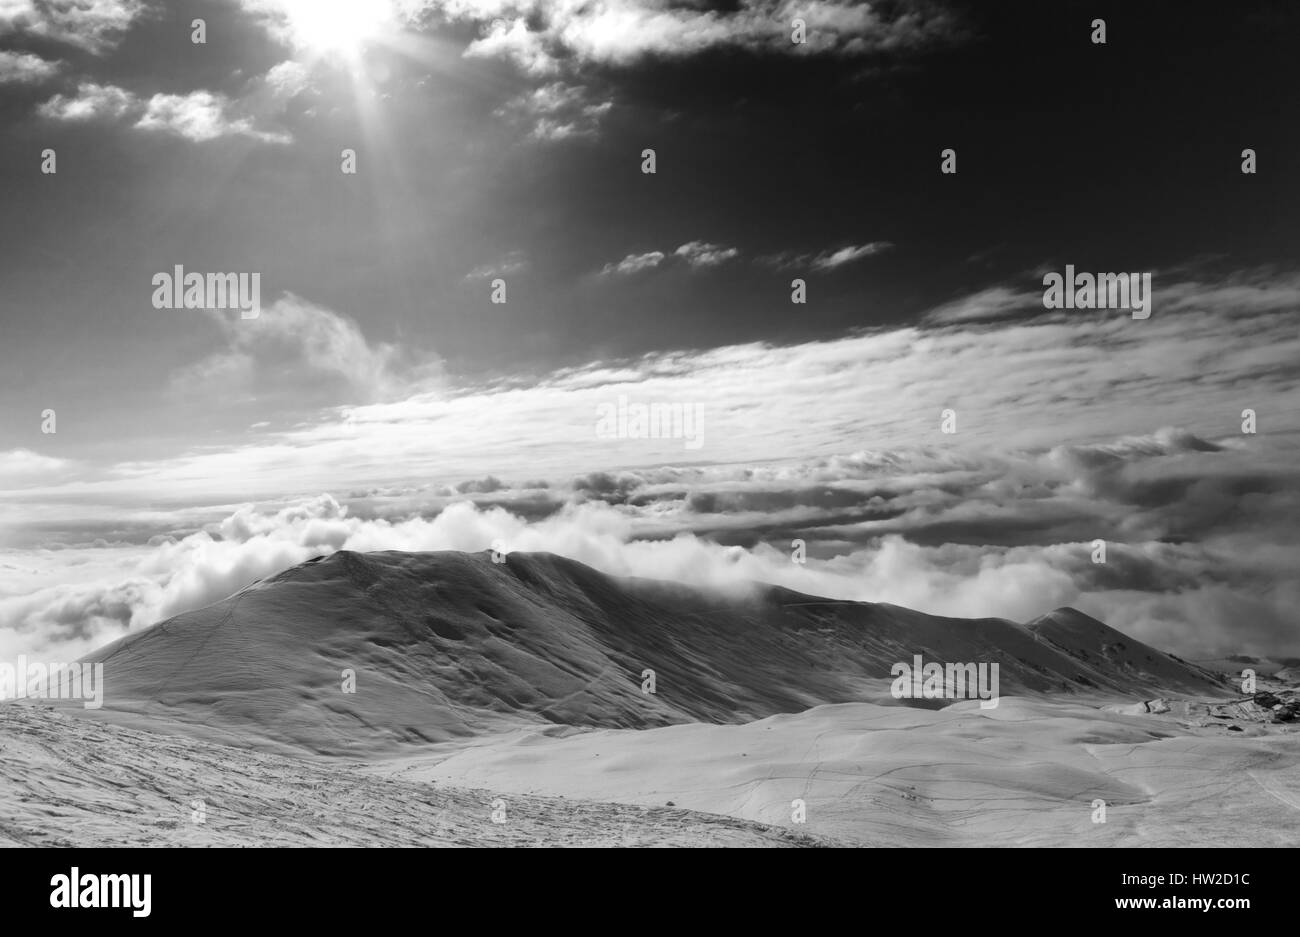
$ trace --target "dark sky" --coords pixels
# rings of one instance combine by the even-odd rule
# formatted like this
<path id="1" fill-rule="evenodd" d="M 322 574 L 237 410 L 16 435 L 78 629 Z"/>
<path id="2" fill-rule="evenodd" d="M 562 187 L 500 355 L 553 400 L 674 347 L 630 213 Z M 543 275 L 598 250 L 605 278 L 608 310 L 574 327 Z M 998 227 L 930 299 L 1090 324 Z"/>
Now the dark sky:
<path id="1" fill-rule="evenodd" d="M 806 314 L 791 317 L 781 279 L 736 265 L 682 302 L 678 284 L 661 283 L 624 298 L 620 308 L 649 318 L 641 343 L 690 335 L 701 343 L 833 333 L 846 327 L 904 321 L 943 299 L 999 281 L 1037 283 L 1025 273 L 1044 264 L 1127 270 L 1157 269 L 1222 255 L 1236 265 L 1289 260 L 1296 250 L 1297 149 L 1295 15 L 1276 4 L 1277 13 L 1190 15 L 1186 4 L 1003 3 L 956 6 L 969 38 L 919 55 L 847 65 L 841 60 L 808 62 L 742 53 L 717 53 L 670 70 L 649 64 L 622 78 L 627 96 L 650 113 L 681 109 L 682 118 L 655 128 L 664 164 L 659 177 L 632 186 L 605 160 L 565 167 L 574 198 L 596 203 L 590 219 L 610 227 L 634 218 L 636 232 L 663 231 L 661 239 L 696 232 L 758 252 L 884 240 L 896 245 L 886 256 L 818 279 Z M 939 152 L 946 146 L 958 151 L 958 175 L 939 174 Z M 1242 176 L 1240 151 L 1249 146 L 1259 153 L 1260 173 Z M 1089 23 L 1097 16 L 1107 19 L 1107 45 L 1091 44 Z M 626 128 L 629 147 L 637 139 L 636 125 Z"/>

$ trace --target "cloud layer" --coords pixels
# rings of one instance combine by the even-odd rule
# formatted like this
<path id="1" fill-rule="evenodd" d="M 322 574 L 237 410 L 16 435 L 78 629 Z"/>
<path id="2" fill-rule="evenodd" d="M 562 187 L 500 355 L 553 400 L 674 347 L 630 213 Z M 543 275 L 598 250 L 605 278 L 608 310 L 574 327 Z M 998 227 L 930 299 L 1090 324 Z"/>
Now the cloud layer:
<path id="1" fill-rule="evenodd" d="M 673 579 L 711 588 L 733 588 L 761 580 L 832 598 L 881 601 L 959 617 L 1000 616 L 1022 621 L 1063 605 L 1076 606 L 1139 638 L 1189 657 L 1231 654 L 1300 654 L 1300 585 L 1292 574 L 1300 558 L 1300 471 L 1289 457 L 1256 440 L 1215 443 L 1177 430 L 1099 444 L 999 455 L 959 456 L 941 449 L 869 451 L 825 459 L 744 467 L 665 468 L 593 473 L 548 482 L 474 478 L 453 486 L 360 491 L 236 509 L 196 530 L 135 545 L 105 543 L 43 552 L 42 563 L 57 566 L 67 552 L 66 579 L 0 599 L 0 654 L 26 652 L 66 657 L 162 618 L 215 601 L 260 578 L 332 550 L 517 550 L 558 552 L 614 574 Z M 796 541 L 805 544 L 806 563 L 794 561 Z"/>

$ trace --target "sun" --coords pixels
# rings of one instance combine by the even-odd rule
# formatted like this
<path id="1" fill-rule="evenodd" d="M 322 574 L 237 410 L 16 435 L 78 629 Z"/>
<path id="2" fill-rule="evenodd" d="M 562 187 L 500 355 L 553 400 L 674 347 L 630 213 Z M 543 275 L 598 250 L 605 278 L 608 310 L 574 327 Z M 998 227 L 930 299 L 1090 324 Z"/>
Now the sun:
<path id="1" fill-rule="evenodd" d="M 365 44 L 379 38 L 394 27 L 394 10 L 389 0 L 278 0 L 277 5 L 283 13 L 293 40 L 307 52 L 320 55 L 335 53 L 348 57 L 357 57 Z"/>

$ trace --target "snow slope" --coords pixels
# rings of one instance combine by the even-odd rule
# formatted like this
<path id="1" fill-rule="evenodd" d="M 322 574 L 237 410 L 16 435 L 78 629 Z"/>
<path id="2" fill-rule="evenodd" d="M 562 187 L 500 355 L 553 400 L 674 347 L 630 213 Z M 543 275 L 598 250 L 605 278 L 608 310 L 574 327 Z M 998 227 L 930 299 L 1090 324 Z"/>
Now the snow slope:
<path id="1" fill-rule="evenodd" d="M 527 729 L 436 755 L 415 756 L 383 766 L 399 777 L 525 793 L 652 805 L 674 804 L 875 846 L 1201 846 L 1285 847 L 1300 842 L 1300 732 L 1256 723 L 1219 723 L 1212 719 L 1122 714 L 1074 700 L 1011 699 L 988 712 L 967 701 L 937 711 L 859 703 L 825 706 L 742 725 L 682 725 L 644 731 L 596 730 L 558 739 Z M 803 801 L 804 823 L 794 824 L 794 801 Z"/>
<path id="2" fill-rule="evenodd" d="M 43 705 L 8 701 L 0 709 L 0 846 L 426 846 L 681 846 L 777 847 L 826 845 L 826 841 L 797 830 L 771 828 L 743 820 L 676 809 L 511 794 L 372 775 L 357 765 L 318 762 L 214 744 L 185 736 L 140 731 L 86 719 Z"/>

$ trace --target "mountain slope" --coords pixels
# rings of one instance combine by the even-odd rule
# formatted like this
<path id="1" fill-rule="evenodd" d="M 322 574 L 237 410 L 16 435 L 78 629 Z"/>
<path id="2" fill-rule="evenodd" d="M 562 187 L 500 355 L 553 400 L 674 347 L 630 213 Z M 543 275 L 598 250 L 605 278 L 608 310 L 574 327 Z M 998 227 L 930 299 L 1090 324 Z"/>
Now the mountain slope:
<path id="1" fill-rule="evenodd" d="M 938 617 L 883 604 L 830 602 L 761 584 L 744 596 L 714 594 L 671 583 L 608 576 L 577 562 L 547 554 L 511 554 L 499 565 L 486 554 L 343 551 L 302 564 L 206 608 L 175 617 L 90 654 L 86 661 L 105 663 L 106 713 L 173 719 L 256 745 L 285 744 L 323 754 L 369 754 L 529 724 L 639 729 L 684 722 L 739 723 L 823 704 L 865 700 L 889 702 L 890 667 L 897 662 L 997 662 L 1002 695 L 1077 692 L 1145 698 L 1163 692 L 1222 693 L 1210 674 L 1139 643 L 1074 610 L 1062 609 L 1024 625 L 997 619 L 966 620 Z M 654 670 L 655 693 L 641 692 L 645 670 Z M 355 673 L 355 692 L 344 692 L 344 670 Z M 938 708 L 945 700 L 911 702 Z"/>

